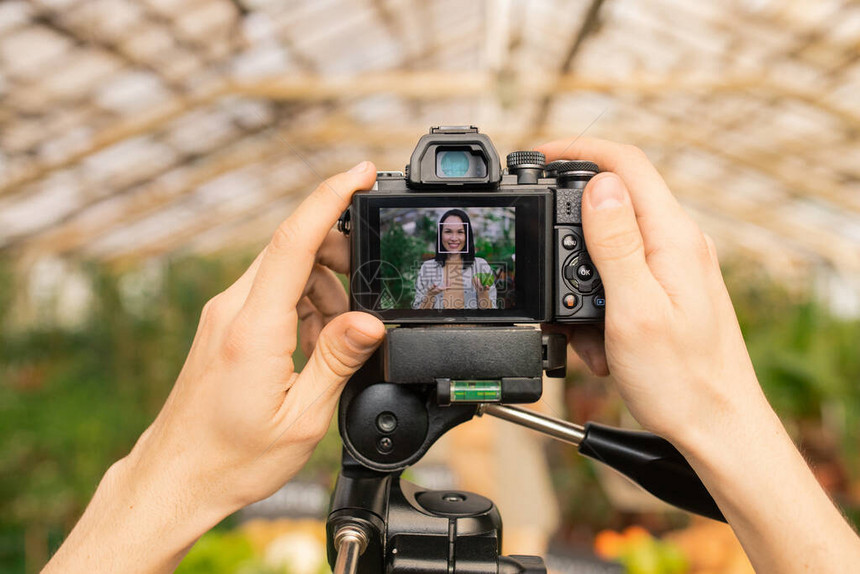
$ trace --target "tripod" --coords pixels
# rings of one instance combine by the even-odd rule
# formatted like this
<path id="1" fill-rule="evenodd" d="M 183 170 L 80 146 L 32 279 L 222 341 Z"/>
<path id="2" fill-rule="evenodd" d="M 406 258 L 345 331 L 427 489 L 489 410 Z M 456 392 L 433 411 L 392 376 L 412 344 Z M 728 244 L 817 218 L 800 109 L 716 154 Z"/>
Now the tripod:
<path id="1" fill-rule="evenodd" d="M 422 457 L 437 439 L 453 427 L 476 416 L 489 415 L 531 428 L 578 447 L 579 452 L 615 468 L 661 499 L 676 506 L 720 521 L 725 518 L 683 456 L 667 441 L 650 433 L 620 430 L 591 423 L 580 426 L 505 403 L 534 402 L 541 396 L 541 372 L 557 376 L 565 371 L 566 343 L 563 336 L 546 335 L 527 327 L 432 327 L 390 329 L 386 343 L 350 381 L 342 396 L 339 412 L 339 428 L 344 444 L 342 467 L 332 498 L 327 524 L 328 559 L 336 574 L 430 574 L 467 573 L 530 574 L 547 573 L 543 560 L 534 556 L 501 556 L 502 521 L 496 505 L 485 497 L 470 492 L 426 490 L 401 478 L 399 473 Z"/>

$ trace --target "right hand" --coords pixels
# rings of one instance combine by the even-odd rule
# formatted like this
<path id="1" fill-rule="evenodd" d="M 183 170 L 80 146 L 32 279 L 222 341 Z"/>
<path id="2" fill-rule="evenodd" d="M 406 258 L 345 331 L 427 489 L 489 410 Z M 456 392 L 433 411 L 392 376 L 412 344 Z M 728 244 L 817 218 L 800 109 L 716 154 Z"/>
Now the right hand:
<path id="1" fill-rule="evenodd" d="M 606 295 L 605 329 L 573 327 L 566 329 L 573 346 L 596 375 L 612 374 L 620 392 L 633 416 L 646 428 L 674 442 L 684 442 L 701 433 L 725 432 L 725 425 L 749 409 L 768 408 L 758 383 L 720 270 L 714 244 L 685 213 L 645 154 L 635 147 L 587 138 L 551 142 L 535 149 L 544 153 L 548 162 L 559 159 L 582 159 L 596 162 L 603 171 L 587 184 L 581 206 L 586 247 L 602 278 Z"/>
<path id="2" fill-rule="evenodd" d="M 434 283 L 430 287 L 427 292 L 427 299 L 432 300 L 439 294 L 444 292 L 448 288 L 443 285 L 438 285 Z"/>
<path id="3" fill-rule="evenodd" d="M 446 286 L 441 286 L 434 283 L 430 285 L 420 305 L 420 309 L 432 309 L 435 301 L 435 297 L 446 290 Z"/>

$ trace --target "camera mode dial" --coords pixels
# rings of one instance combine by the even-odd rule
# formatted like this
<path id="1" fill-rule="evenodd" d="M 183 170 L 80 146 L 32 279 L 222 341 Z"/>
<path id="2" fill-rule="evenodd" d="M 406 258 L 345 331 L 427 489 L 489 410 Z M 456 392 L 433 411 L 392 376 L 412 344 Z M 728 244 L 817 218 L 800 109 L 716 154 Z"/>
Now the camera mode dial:
<path id="1" fill-rule="evenodd" d="M 516 175 L 518 184 L 535 184 L 543 174 L 546 161 L 544 153 L 533 151 L 518 151 L 507 154 L 506 161 L 509 173 Z"/>
<path id="2" fill-rule="evenodd" d="M 586 175 L 591 176 L 596 175 L 599 171 L 598 165 L 590 161 L 578 160 L 574 160 L 572 161 L 566 161 L 558 163 L 554 167 L 559 177 L 573 175 Z"/>
<path id="3" fill-rule="evenodd" d="M 568 163 L 568 160 L 555 160 L 545 165 L 545 171 L 546 177 L 552 178 L 556 178 L 558 174 L 558 167 L 564 164 Z"/>
<path id="4" fill-rule="evenodd" d="M 510 172 L 524 167 L 544 169 L 546 159 L 544 153 L 533 151 L 518 151 L 507 154 L 506 158 L 506 163 Z"/>

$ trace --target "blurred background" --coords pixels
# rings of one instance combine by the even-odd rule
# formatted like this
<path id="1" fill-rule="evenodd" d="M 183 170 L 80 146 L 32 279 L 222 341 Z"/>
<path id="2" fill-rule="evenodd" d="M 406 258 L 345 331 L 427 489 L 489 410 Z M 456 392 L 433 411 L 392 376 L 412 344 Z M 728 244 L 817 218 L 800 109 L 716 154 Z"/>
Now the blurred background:
<path id="1" fill-rule="evenodd" d="M 322 178 L 370 158 L 381 169 L 402 169 L 416 141 L 433 124 L 474 124 L 490 135 L 501 154 L 580 133 L 638 145 L 645 150 L 691 215 L 714 237 L 761 384 L 826 489 L 856 525 L 860 519 L 860 24 L 860 3 L 844 0 L 730 0 L 719 2 L 668 0 L 491 1 L 333 0 L 302 2 L 267 0 L 6 0 L 0 4 L 0 572 L 37 572 L 76 522 L 107 466 L 124 455 L 157 412 L 181 367 L 205 301 L 236 279 L 275 228 Z M 535 440 L 521 452 L 548 478 L 541 506 L 549 518 L 525 527 L 526 554 L 544 547 L 556 572 L 609 572 L 600 560 L 615 561 L 630 573 L 751 572 L 730 530 L 668 508 L 560 445 Z M 279 494 L 230 518 L 197 543 L 179 572 L 325 573 L 323 521 L 339 458 L 338 435 L 333 427 L 309 466 Z M 548 383 L 545 410 L 570 419 L 635 427 L 608 381 L 593 379 L 573 362 L 567 381 Z M 447 446 L 484 444 L 488 468 L 442 460 L 412 474 L 422 484 L 469 484 L 473 490 L 517 496 L 532 491 L 532 483 L 491 482 L 523 458 L 498 458 L 503 430 Z M 506 531 L 516 531 L 521 517 L 505 512 Z"/>

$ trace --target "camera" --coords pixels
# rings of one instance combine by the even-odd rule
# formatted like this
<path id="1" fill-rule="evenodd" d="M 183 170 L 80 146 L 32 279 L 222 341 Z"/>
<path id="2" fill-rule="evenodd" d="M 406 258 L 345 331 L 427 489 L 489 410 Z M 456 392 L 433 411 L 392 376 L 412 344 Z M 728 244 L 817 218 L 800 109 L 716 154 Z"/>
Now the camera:
<path id="1" fill-rule="evenodd" d="M 541 152 L 519 151 L 507 155 L 507 170 L 502 170 L 498 154 L 488 136 L 472 126 L 432 127 L 419 141 L 404 172 L 379 172 L 373 189 L 356 193 L 348 210 L 339 219 L 339 229 L 350 237 L 350 309 L 369 312 L 391 326 L 382 345 L 353 377 L 343 393 L 339 413 L 340 432 L 347 452 L 364 467 L 387 472 L 415 463 L 438 437 L 452 426 L 474 416 L 476 405 L 488 403 L 530 403 L 541 399 L 543 374 L 563 378 L 566 366 L 566 337 L 560 333 L 542 333 L 534 323 L 602 323 L 605 304 L 602 284 L 584 244 L 580 208 L 584 188 L 599 167 L 588 161 L 546 162 Z M 403 422 L 391 431 L 377 421 L 383 413 Z"/>
<path id="2" fill-rule="evenodd" d="M 377 573 L 494 572 L 510 574 L 547 574 L 545 563 L 535 556 L 501 556 L 502 517 L 492 501 L 474 493 L 422 488 L 403 479 L 400 473 L 419 460 L 445 432 L 484 413 L 525 426 L 578 446 L 579 452 L 614 467 L 669 503 L 723 521 L 720 510 L 683 456 L 665 439 L 639 432 L 631 433 L 590 423 L 584 427 L 511 406 L 541 399 L 543 376 L 564 377 L 568 344 L 562 332 L 542 332 L 534 323 L 586 324 L 603 322 L 605 302 L 602 284 L 587 251 L 582 231 L 581 204 L 585 184 L 600 170 L 589 161 L 558 161 L 547 164 L 542 153 L 521 150 L 508 154 L 505 172 L 489 137 L 470 127 L 434 127 L 419 141 L 404 172 L 379 172 L 373 190 L 356 193 L 338 228 L 350 236 L 350 308 L 371 313 L 390 325 L 384 341 L 344 386 L 338 410 L 338 427 L 345 448 L 327 522 L 327 554 L 335 572 Z"/>
<path id="3" fill-rule="evenodd" d="M 556 161 L 546 166 L 543 154 L 533 151 L 516 151 L 507 155 L 507 170 L 501 170 L 499 156 L 489 137 L 473 126 L 435 126 L 419 140 L 404 172 L 379 171 L 373 190 L 355 193 L 350 207 L 339 220 L 339 229 L 350 236 L 351 264 L 350 287 L 351 309 L 369 312 L 388 324 L 430 324 L 598 323 L 603 321 L 605 301 L 601 280 L 587 252 L 582 231 L 581 202 L 584 186 L 599 170 L 596 164 L 585 161 Z"/>

